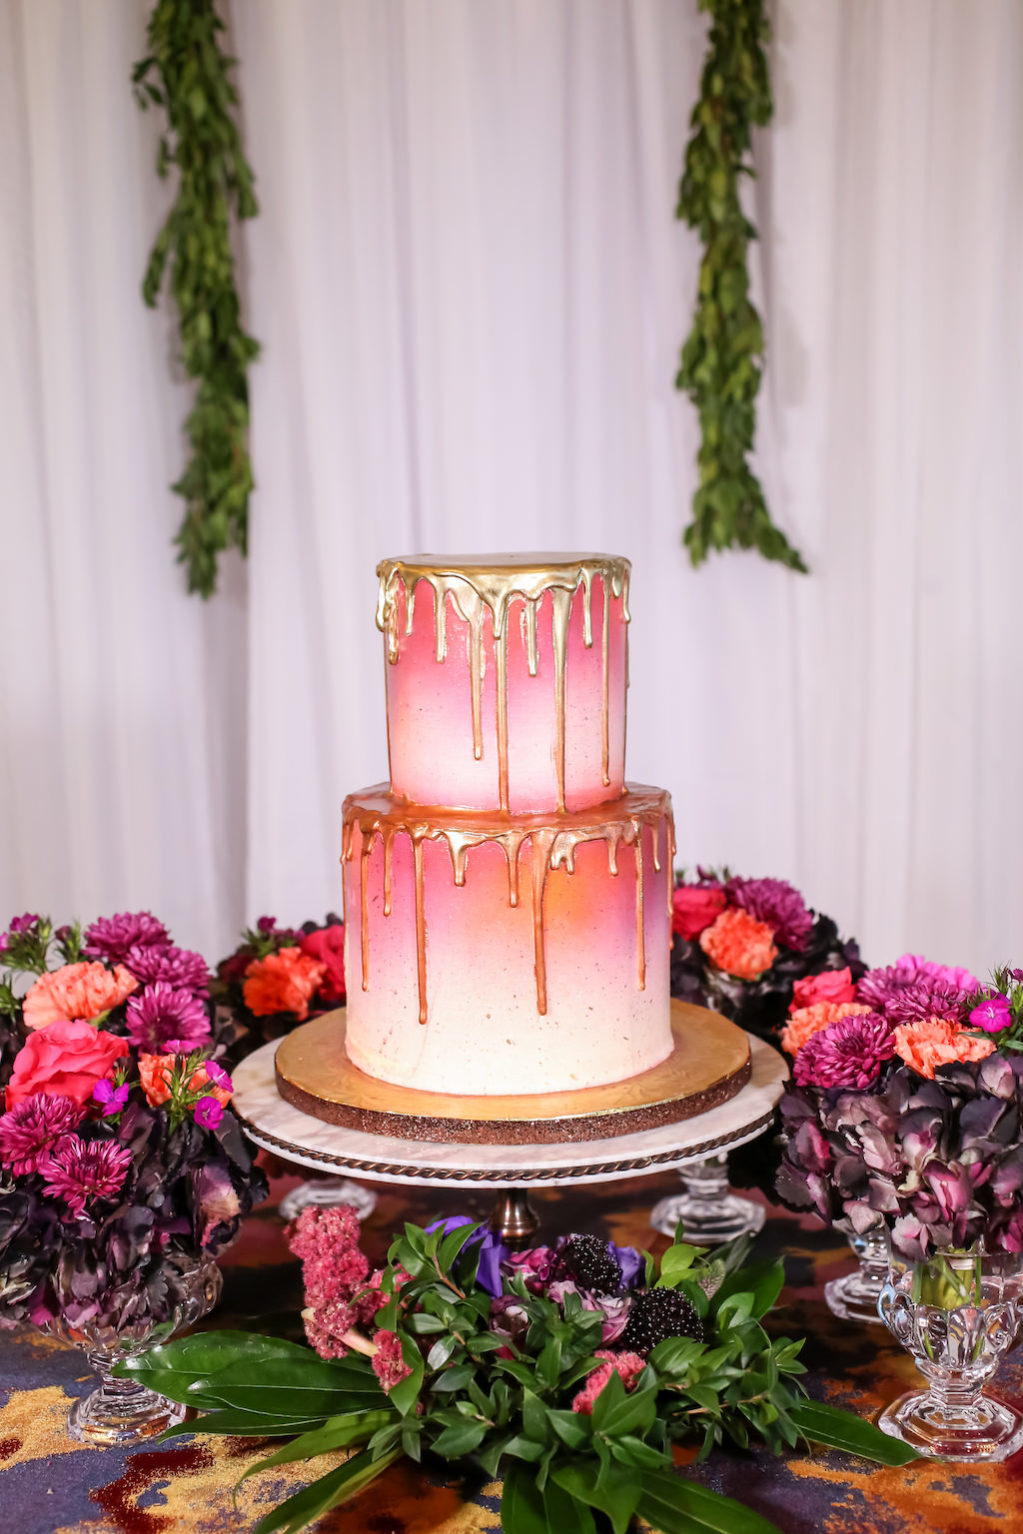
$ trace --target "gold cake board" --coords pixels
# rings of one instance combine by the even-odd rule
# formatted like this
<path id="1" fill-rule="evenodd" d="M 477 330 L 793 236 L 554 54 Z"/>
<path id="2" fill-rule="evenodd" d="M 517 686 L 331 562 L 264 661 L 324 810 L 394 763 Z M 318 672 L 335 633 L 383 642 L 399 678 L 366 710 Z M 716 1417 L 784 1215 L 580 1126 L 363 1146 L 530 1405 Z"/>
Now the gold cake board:
<path id="1" fill-rule="evenodd" d="M 717 1013 L 673 999 L 670 1014 L 675 1046 L 667 1059 L 655 1068 L 614 1084 L 568 1092 L 506 1096 L 469 1096 L 433 1093 L 398 1087 L 363 1073 L 349 1061 L 344 1045 L 345 1009 L 341 1008 L 298 1027 L 278 1045 L 275 1060 L 277 1091 L 292 1106 L 325 1122 L 350 1129 L 409 1140 L 505 1145 L 587 1141 L 630 1134 L 682 1121 L 718 1107 L 736 1095 L 751 1078 L 750 1046 L 745 1032 Z"/>

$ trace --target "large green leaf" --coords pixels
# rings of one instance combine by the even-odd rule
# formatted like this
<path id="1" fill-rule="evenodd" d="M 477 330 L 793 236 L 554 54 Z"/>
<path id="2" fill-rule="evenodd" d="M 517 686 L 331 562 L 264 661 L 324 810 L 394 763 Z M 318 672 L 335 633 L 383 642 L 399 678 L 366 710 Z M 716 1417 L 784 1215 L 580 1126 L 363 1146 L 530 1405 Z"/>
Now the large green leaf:
<path id="1" fill-rule="evenodd" d="M 535 1473 L 526 1465 L 513 1461 L 505 1470 L 500 1511 L 502 1534 L 551 1534 L 546 1519 L 543 1495 L 537 1487 Z"/>
<path id="2" fill-rule="evenodd" d="M 800 1433 L 806 1438 L 823 1446 L 846 1451 L 888 1466 L 901 1466 L 919 1457 L 906 1444 L 883 1433 L 872 1423 L 850 1412 L 814 1401 L 802 1401 L 791 1409 L 790 1416 Z"/>
<path id="3" fill-rule="evenodd" d="M 613 1464 L 600 1465 L 593 1461 L 574 1461 L 553 1465 L 551 1471 L 552 1480 L 574 1498 L 606 1514 L 610 1520 L 615 1534 L 626 1534 L 629 1522 L 636 1511 L 642 1488 L 640 1478 L 633 1469 Z"/>
<path id="4" fill-rule="evenodd" d="M 355 1496 L 401 1456 L 401 1449 L 397 1448 L 375 1461 L 367 1453 L 360 1453 L 288 1498 L 261 1519 L 252 1534 L 295 1534 L 326 1512 Z"/>
<path id="5" fill-rule="evenodd" d="M 704 1486 L 668 1471 L 646 1471 L 641 1474 L 641 1493 L 638 1506 L 639 1514 L 660 1534 L 748 1534 L 781 1534 L 776 1526 L 751 1509 Z"/>
<path id="6" fill-rule="evenodd" d="M 711 1311 L 716 1316 L 726 1300 L 745 1294 L 753 1296 L 749 1313 L 759 1320 L 776 1302 L 784 1283 L 784 1266 L 780 1258 L 770 1262 L 752 1264 L 727 1275 L 711 1300 Z"/>
<path id="7" fill-rule="evenodd" d="M 266 1438 L 297 1436 L 323 1425 L 323 1418 L 297 1418 L 275 1417 L 233 1408 L 205 1411 L 193 1420 L 187 1420 L 165 1430 L 160 1439 L 191 1434 L 203 1434 Z"/>
<path id="8" fill-rule="evenodd" d="M 343 1415 L 330 1419 L 320 1427 L 302 1434 L 280 1449 L 247 1469 L 237 1484 L 238 1487 L 251 1476 L 274 1466 L 303 1460 L 366 1442 L 377 1430 L 395 1419 L 395 1414 L 388 1410 Z"/>
<path id="9" fill-rule="evenodd" d="M 205 1378 L 235 1363 L 243 1362 L 255 1368 L 270 1358 L 302 1358 L 316 1360 L 317 1355 L 307 1346 L 282 1339 L 244 1332 L 224 1330 L 193 1333 L 189 1336 L 155 1347 L 147 1352 L 125 1359 L 116 1366 L 114 1373 L 122 1378 L 157 1372 L 182 1375 L 194 1379 Z"/>

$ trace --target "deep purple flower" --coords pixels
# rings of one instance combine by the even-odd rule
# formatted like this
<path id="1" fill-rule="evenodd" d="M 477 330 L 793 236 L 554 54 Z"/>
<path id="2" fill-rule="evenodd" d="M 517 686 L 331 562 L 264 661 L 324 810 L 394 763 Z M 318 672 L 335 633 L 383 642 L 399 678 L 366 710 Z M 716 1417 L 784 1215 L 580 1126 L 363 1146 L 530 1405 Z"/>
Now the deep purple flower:
<path id="1" fill-rule="evenodd" d="M 121 1113 L 126 1105 L 130 1095 L 130 1087 L 126 1082 L 117 1087 L 108 1079 L 102 1079 L 96 1083 L 92 1094 L 95 1101 L 103 1105 L 103 1118 Z"/>
<path id="2" fill-rule="evenodd" d="M 531 1292 L 541 1292 L 550 1280 L 554 1270 L 555 1254 L 552 1247 L 545 1245 L 511 1253 L 506 1260 L 506 1266 L 511 1277 L 521 1277 Z"/>
<path id="3" fill-rule="evenodd" d="M 173 1053 L 186 1053 L 207 1041 L 210 1035 L 210 1020 L 203 1002 L 190 991 L 174 988 L 161 980 L 138 995 L 132 996 L 127 1004 L 126 1021 L 128 1037 L 135 1046 L 149 1053 L 157 1054 L 170 1051 L 171 1042 L 175 1045 Z"/>
<path id="4" fill-rule="evenodd" d="M 41 919 L 38 914 L 26 913 L 21 916 L 11 920 L 9 928 L 10 932 L 20 934 L 26 934 L 30 932 L 37 926 Z"/>
<path id="5" fill-rule="evenodd" d="M 182 949 L 172 945 L 166 947 L 135 944 L 127 953 L 124 962 L 129 971 L 145 986 L 162 981 L 177 989 L 190 991 L 195 995 L 204 997 L 208 995 L 210 977 L 205 959 L 197 952 Z"/>
<path id="6" fill-rule="evenodd" d="M 87 957 L 108 959 L 117 962 L 124 962 L 130 949 L 136 946 L 170 946 L 171 940 L 166 928 L 149 912 L 119 913 L 111 917 L 98 919 L 86 931 L 83 952 Z"/>
<path id="7" fill-rule="evenodd" d="M 78 1126 L 83 1116 L 82 1109 L 71 1099 L 65 1096 L 36 1094 L 21 1101 L 0 1117 L 0 1161 L 16 1175 L 26 1175 L 37 1170 L 41 1161 L 56 1144 Z"/>
<path id="8" fill-rule="evenodd" d="M 793 1073 L 798 1085 L 812 1085 L 828 1088 L 845 1087 L 863 1090 L 877 1080 L 884 1062 L 894 1056 L 893 1033 L 883 1018 L 873 1012 L 848 1016 L 837 1020 L 807 1040 L 796 1056 L 793 1065 Z"/>
<path id="9" fill-rule="evenodd" d="M 507 1257 L 508 1252 L 499 1235 L 486 1227 L 475 1232 L 467 1241 L 463 1251 L 467 1252 L 475 1247 L 479 1246 L 479 1260 L 477 1272 L 477 1280 L 481 1287 L 492 1296 L 500 1296 L 503 1291 L 501 1264 Z M 475 1223 L 466 1216 L 439 1219 L 426 1227 L 427 1234 L 440 1229 L 445 1234 Z"/>
<path id="10" fill-rule="evenodd" d="M 215 1130 L 219 1125 L 222 1119 L 224 1110 L 222 1105 L 217 1098 L 211 1095 L 200 1097 L 194 1108 L 194 1120 L 200 1127 L 210 1130 Z"/>
<path id="11" fill-rule="evenodd" d="M 957 1022 L 961 1019 L 970 994 L 941 979 L 926 975 L 922 975 L 911 983 L 895 991 L 884 1006 L 884 1015 L 893 1027 L 899 1024 L 920 1021 L 930 1017 L 937 1017 Z"/>
<path id="12" fill-rule="evenodd" d="M 213 1060 L 206 1060 L 204 1064 L 207 1077 L 210 1083 L 228 1092 L 233 1092 L 233 1084 L 230 1076 L 227 1071 Z"/>
<path id="13" fill-rule="evenodd" d="M 785 881 L 771 878 L 749 879 L 734 878 L 726 886 L 726 895 L 730 901 L 746 910 L 750 915 L 771 927 L 778 942 L 795 951 L 801 951 L 805 946 L 813 926 L 813 918 L 798 890 Z"/>
<path id="14" fill-rule="evenodd" d="M 969 1013 L 969 1021 L 972 1026 L 990 1033 L 1000 1032 L 1012 1023 L 1012 1010 L 1008 1000 L 1003 994 L 997 994 L 988 998 Z"/>
<path id="15" fill-rule="evenodd" d="M 903 956 L 894 965 L 870 970 L 859 980 L 856 990 L 856 1000 L 883 1012 L 895 996 L 919 979 L 919 969 L 911 956 Z"/>
<path id="16" fill-rule="evenodd" d="M 44 1191 L 52 1197 L 64 1200 L 72 1214 L 79 1216 L 84 1210 L 87 1202 L 93 1198 L 112 1200 L 120 1193 L 132 1160 L 132 1153 L 128 1148 L 111 1141 L 84 1141 L 74 1134 L 63 1138 L 41 1164 L 39 1169 L 44 1179 Z"/>
<path id="17" fill-rule="evenodd" d="M 265 915 L 258 918 L 256 925 L 257 931 L 264 935 L 269 935 L 275 932 L 276 928 L 276 917 Z"/>

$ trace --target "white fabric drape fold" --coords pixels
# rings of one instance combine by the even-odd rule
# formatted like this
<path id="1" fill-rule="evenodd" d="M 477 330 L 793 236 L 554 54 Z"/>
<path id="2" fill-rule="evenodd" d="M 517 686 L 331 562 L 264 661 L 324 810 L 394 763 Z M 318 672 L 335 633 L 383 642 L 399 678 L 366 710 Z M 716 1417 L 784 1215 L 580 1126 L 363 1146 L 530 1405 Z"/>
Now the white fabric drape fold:
<path id="1" fill-rule="evenodd" d="M 0 11 L 0 218 L 0 376 L 5 594 L 0 606 L 0 905 L 69 911 L 151 904 L 212 953 L 264 908 L 292 921 L 337 905 L 341 796 L 386 775 L 381 644 L 372 624 L 377 558 L 402 551 L 594 546 L 628 554 L 635 562 L 628 772 L 674 791 L 681 859 L 791 878 L 882 961 L 909 947 L 982 968 L 1018 951 L 1023 899 L 1014 871 L 1023 832 L 1017 765 L 1023 754 L 1020 666 L 1012 591 L 1021 548 L 1023 373 L 1023 13 L 1013 0 L 865 0 L 853 7 L 784 0 L 774 7 L 775 124 L 757 139 L 755 278 L 769 343 L 757 458 L 774 513 L 813 567 L 806 579 L 740 554 L 691 572 L 680 542 L 695 479 L 696 421 L 672 382 L 697 280 L 698 245 L 672 215 L 705 31 L 693 0 L 235 0 L 228 12 L 262 214 L 239 237 L 249 327 L 265 345 L 252 377 L 252 554 L 209 607 L 185 596 L 170 555 L 188 390 L 169 375 L 172 317 L 143 310 L 138 281 L 167 196 L 153 175 L 155 124 L 136 113 L 127 76 L 144 43 L 144 15 L 135 4 L 10 0 Z"/>

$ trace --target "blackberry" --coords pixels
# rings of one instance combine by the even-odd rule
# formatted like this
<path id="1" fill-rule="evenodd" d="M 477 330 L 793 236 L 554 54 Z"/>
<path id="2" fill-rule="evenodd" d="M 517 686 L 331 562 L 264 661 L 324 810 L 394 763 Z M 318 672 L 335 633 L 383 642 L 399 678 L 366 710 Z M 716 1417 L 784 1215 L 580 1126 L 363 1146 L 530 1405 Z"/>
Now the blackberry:
<path id="1" fill-rule="evenodd" d="M 616 1296 L 621 1290 L 621 1271 L 610 1251 L 608 1243 L 594 1234 L 573 1235 L 565 1245 L 560 1255 L 559 1276 L 571 1279 L 582 1289 L 599 1296 Z"/>
<path id="2" fill-rule="evenodd" d="M 655 1288 L 635 1296 L 624 1331 L 617 1345 L 622 1351 L 630 1351 L 645 1356 L 661 1341 L 670 1337 L 685 1337 L 702 1342 L 704 1335 L 703 1326 L 695 1308 L 688 1298 L 680 1291 L 669 1288 Z"/>

